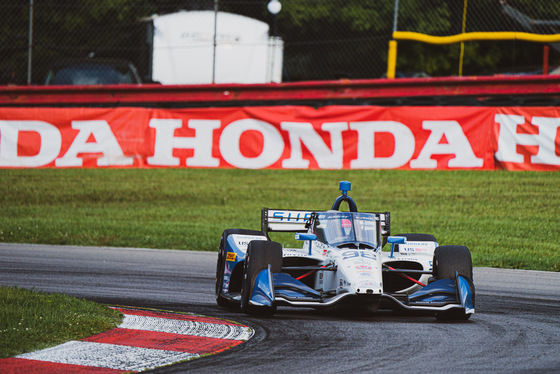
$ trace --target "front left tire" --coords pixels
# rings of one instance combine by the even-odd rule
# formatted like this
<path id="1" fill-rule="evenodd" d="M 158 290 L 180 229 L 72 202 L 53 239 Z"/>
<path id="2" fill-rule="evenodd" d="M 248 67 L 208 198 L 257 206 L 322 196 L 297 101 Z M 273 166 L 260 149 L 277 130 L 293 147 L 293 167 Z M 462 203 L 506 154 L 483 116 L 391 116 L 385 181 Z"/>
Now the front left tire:
<path id="1" fill-rule="evenodd" d="M 474 284 L 472 283 L 473 275 L 472 259 L 469 249 L 465 246 L 450 245 L 446 246 L 441 246 L 437 247 L 434 253 L 433 264 L 433 274 L 436 279 L 456 279 L 456 273 L 465 277 L 467 277 L 472 291 L 472 301 L 474 307 L 475 299 L 475 293 Z M 461 309 L 454 309 L 444 312 L 436 313 L 437 320 L 468 320 L 472 314 L 467 314 Z"/>

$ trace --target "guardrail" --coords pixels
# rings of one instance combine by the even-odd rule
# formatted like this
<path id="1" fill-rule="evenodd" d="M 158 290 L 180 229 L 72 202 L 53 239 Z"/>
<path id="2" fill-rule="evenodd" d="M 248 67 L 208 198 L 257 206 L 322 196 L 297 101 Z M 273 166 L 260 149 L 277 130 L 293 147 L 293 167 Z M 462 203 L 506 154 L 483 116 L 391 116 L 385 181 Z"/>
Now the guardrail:
<path id="1" fill-rule="evenodd" d="M 326 105 L 332 104 L 413 105 L 432 105 L 436 104 L 451 105 L 491 105 L 502 100 L 518 100 L 513 105 L 533 105 L 535 100 L 545 100 L 545 103 L 560 98 L 560 75 L 533 75 L 529 76 L 496 76 L 388 79 L 364 80 L 346 80 L 268 84 L 175 85 L 153 85 L 73 86 L 0 86 L 0 106 L 6 107 L 23 106 L 149 106 L 182 107 L 229 106 L 250 105 L 254 106 L 299 104 Z"/>

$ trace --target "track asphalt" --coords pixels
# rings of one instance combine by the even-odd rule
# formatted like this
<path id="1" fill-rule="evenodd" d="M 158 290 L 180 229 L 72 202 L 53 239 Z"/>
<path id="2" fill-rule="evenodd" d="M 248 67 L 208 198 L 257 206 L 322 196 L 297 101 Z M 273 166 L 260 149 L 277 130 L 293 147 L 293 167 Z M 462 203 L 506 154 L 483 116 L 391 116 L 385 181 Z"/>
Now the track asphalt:
<path id="1" fill-rule="evenodd" d="M 254 330 L 247 326 L 224 320 L 203 316 L 123 308 L 119 309 L 125 315 L 122 323 L 115 329 L 77 341 L 70 341 L 60 345 L 35 352 L 27 353 L 11 358 L 0 360 L 1 371 L 6 374 L 19 373 L 129 373 L 139 372 L 224 351 L 248 340 L 253 336 Z"/>

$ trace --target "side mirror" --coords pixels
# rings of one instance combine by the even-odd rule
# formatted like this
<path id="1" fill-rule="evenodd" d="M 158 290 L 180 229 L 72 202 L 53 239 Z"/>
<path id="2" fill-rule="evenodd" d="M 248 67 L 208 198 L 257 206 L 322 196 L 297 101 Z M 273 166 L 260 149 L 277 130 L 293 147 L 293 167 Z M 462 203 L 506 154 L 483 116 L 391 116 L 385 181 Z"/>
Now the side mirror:
<path id="1" fill-rule="evenodd" d="M 386 242 L 391 244 L 391 253 L 390 258 L 393 258 L 394 256 L 394 248 L 395 244 L 405 244 L 406 242 L 406 237 L 402 236 L 389 236 Z"/>
<path id="2" fill-rule="evenodd" d="M 308 233 L 296 233 L 295 235 L 295 239 L 301 241 L 309 241 L 309 255 L 313 254 L 312 253 L 312 242 L 317 239 L 317 235 Z"/>
<path id="3" fill-rule="evenodd" d="M 308 233 L 296 233 L 295 235 L 295 239 L 300 241 L 311 240 L 315 240 L 317 239 L 317 235 Z"/>
<path id="4" fill-rule="evenodd" d="M 387 240 L 388 243 L 393 244 L 405 244 L 406 240 L 406 237 L 400 236 L 389 236 Z"/>

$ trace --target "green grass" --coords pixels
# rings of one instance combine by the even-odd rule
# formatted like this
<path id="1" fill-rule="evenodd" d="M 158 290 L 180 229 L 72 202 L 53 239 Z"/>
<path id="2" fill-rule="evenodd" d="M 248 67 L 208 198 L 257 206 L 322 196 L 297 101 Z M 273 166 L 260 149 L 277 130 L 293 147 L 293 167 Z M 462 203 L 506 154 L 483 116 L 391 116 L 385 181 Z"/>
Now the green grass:
<path id="1" fill-rule="evenodd" d="M 338 193 L 338 180 L 352 181 L 352 194 L 360 211 L 390 211 L 392 233 L 415 232 L 434 234 L 441 244 L 466 244 L 472 253 L 475 266 L 483 266 L 560 271 L 560 172 L 359 170 L 353 171 L 173 169 L 2 169 L 0 173 L 0 242 L 140 247 L 216 251 L 221 231 L 227 228 L 260 229 L 260 211 L 261 207 L 304 209 L 329 209 Z"/>
<path id="2" fill-rule="evenodd" d="M 122 313 L 99 304 L 59 294 L 47 294 L 19 288 L 7 287 L 0 287 L 0 358 L 5 358 L 59 344 L 74 339 L 78 339 L 90 336 L 115 327 L 122 321 Z"/>

